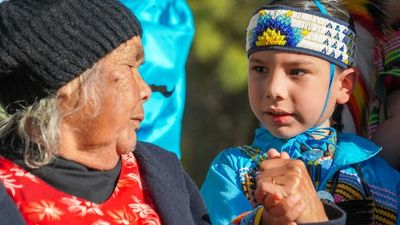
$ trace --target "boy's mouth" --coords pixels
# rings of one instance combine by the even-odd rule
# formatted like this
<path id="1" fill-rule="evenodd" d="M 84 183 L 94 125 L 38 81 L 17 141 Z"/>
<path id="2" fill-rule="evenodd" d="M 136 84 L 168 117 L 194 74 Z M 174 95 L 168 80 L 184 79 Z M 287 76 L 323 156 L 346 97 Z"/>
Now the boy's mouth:
<path id="1" fill-rule="evenodd" d="M 278 125 L 283 124 L 288 121 L 288 119 L 294 115 L 292 114 L 282 110 L 268 110 L 267 113 L 267 115 L 269 115 L 273 123 L 278 124 Z"/>
<path id="2" fill-rule="evenodd" d="M 267 114 L 276 115 L 291 114 L 291 113 L 285 111 L 280 109 L 275 108 L 271 108 L 266 111 Z"/>

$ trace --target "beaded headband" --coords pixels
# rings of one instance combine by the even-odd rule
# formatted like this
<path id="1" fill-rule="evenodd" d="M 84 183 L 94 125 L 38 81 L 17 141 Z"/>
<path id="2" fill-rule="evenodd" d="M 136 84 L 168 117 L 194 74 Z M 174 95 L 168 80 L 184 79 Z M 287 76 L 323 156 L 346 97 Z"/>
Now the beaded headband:
<path id="1" fill-rule="evenodd" d="M 384 46 L 384 69 L 383 74 L 386 75 L 393 75 L 400 76 L 400 69 L 398 68 L 400 63 L 400 28 L 398 32 L 397 30 L 393 35 L 386 43 Z"/>
<path id="2" fill-rule="evenodd" d="M 318 12 L 310 11 L 306 11 L 295 8 L 284 6 L 263 6 L 252 18 L 247 29 L 246 50 L 249 55 L 256 51 L 265 50 L 277 50 L 292 51 L 316 56 L 322 58 L 343 68 L 348 68 L 354 65 L 355 59 L 356 33 L 351 28 L 349 24 L 341 20 Z"/>

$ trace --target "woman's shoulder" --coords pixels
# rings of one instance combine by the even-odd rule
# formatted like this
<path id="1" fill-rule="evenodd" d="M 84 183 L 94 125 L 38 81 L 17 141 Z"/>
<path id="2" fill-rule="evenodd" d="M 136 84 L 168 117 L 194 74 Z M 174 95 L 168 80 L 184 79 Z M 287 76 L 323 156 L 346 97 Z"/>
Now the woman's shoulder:
<path id="1" fill-rule="evenodd" d="M 135 148 L 134 153 L 137 156 L 142 156 L 151 157 L 160 158 L 160 156 L 165 157 L 170 160 L 178 160 L 178 159 L 175 153 L 173 153 L 161 147 L 151 143 L 146 142 L 138 141 Z"/>
<path id="2" fill-rule="evenodd" d="M 137 142 L 136 146 L 133 152 L 135 157 L 142 169 L 145 168 L 154 168 L 160 169 L 166 171 L 178 172 L 183 170 L 180 162 L 176 154 L 171 152 L 156 145 L 150 143 L 144 142 Z"/>

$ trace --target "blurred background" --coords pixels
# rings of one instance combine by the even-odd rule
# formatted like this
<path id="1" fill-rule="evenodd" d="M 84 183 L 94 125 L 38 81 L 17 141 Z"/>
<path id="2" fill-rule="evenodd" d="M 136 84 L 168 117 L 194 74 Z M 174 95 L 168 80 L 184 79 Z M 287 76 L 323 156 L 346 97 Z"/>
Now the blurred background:
<path id="1" fill-rule="evenodd" d="M 183 119 L 181 150 L 183 166 L 199 187 L 202 183 L 212 160 L 222 149 L 229 147 L 251 143 L 254 130 L 258 124 L 250 109 L 247 94 L 247 58 L 245 50 L 245 42 L 246 28 L 253 13 L 264 1 L 246 0 L 187 0 L 193 14 L 195 25 L 195 35 L 186 67 L 186 104 Z"/>

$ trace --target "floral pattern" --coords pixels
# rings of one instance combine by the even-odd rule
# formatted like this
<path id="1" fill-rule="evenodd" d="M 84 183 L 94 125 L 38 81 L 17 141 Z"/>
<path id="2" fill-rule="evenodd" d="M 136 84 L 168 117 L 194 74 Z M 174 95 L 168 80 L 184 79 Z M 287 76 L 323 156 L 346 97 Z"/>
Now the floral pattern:
<path id="1" fill-rule="evenodd" d="M 145 190 L 143 190 L 138 166 L 135 158 L 133 154 L 123 156 L 121 173 L 114 192 L 110 198 L 103 203 L 99 204 L 70 195 L 53 188 L 37 177 L 5 158 L 0 157 L 0 180 L 4 185 L 8 193 L 16 203 L 28 225 L 50 225 L 72 224 L 99 225 L 160 225 L 160 219 L 151 200 Z"/>
<path id="2" fill-rule="evenodd" d="M 63 213 L 63 211 L 55 206 L 55 202 L 51 201 L 42 200 L 38 202 L 32 202 L 28 203 L 26 207 L 23 207 L 23 212 L 29 219 L 30 220 L 38 222 L 45 220 L 48 221 L 55 221 L 60 220 L 61 217 Z"/>
<path id="3" fill-rule="evenodd" d="M 138 224 L 136 223 L 138 219 L 137 215 L 133 214 L 131 214 L 124 208 L 121 210 L 116 210 L 108 212 L 108 213 L 113 219 L 116 224 L 127 225 L 134 224 Z"/>
<path id="4" fill-rule="evenodd" d="M 104 214 L 101 209 L 100 209 L 98 204 L 93 203 L 89 201 L 81 201 L 76 198 L 77 197 L 74 197 L 70 198 L 62 198 L 62 202 L 69 206 L 67 210 L 71 213 L 76 213 L 80 215 L 81 216 L 85 216 L 88 214 L 95 214 L 101 216 L 105 215 Z"/>
<path id="5" fill-rule="evenodd" d="M 21 189 L 22 187 L 22 185 L 14 183 L 16 182 L 16 180 L 12 178 L 12 174 L 7 174 L 6 172 L 2 171 L 0 171 L 0 179 L 1 181 L 9 192 L 10 192 L 12 196 L 15 196 L 16 189 Z"/>

